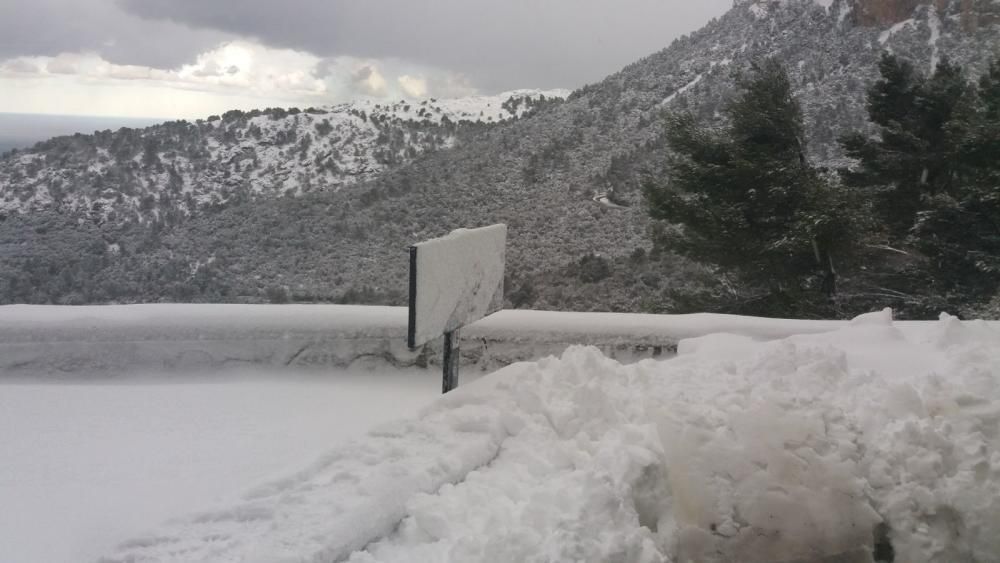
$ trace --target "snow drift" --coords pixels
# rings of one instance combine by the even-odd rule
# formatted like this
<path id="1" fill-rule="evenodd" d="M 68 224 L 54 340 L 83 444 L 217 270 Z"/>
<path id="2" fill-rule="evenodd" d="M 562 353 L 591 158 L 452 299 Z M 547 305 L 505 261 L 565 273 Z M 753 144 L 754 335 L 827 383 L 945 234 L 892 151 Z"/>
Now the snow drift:
<path id="1" fill-rule="evenodd" d="M 298 561 L 347 559 L 355 563 L 406 561 L 872 561 L 874 551 L 893 550 L 898 561 L 991 560 L 1000 548 L 1000 333 L 993 326 L 942 316 L 940 322 L 904 325 L 879 312 L 823 334 L 799 335 L 768 343 L 724 332 L 681 343 L 676 359 L 622 365 L 591 347 L 571 347 L 560 357 L 513 365 L 439 399 L 415 419 L 377 429 L 365 440 L 333 452 L 311 468 L 250 493 L 241 505 L 183 520 L 127 544 L 106 561 Z"/>

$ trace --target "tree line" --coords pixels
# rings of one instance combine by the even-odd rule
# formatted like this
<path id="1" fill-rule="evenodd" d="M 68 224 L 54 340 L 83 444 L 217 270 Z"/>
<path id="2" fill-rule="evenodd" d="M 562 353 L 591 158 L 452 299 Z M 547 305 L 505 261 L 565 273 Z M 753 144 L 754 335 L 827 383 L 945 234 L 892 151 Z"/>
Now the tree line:
<path id="1" fill-rule="evenodd" d="M 642 184 L 650 216 L 671 225 L 658 230 L 657 246 L 711 264 L 718 277 L 718 290 L 694 297 L 689 307 L 747 314 L 806 317 L 847 316 L 888 304 L 908 317 L 923 318 L 944 310 L 977 315 L 996 307 L 1000 285 L 1000 57 L 975 81 L 963 69 L 944 58 L 927 76 L 907 60 L 885 53 L 879 64 L 880 77 L 867 91 L 866 106 L 872 132 L 852 132 L 838 139 L 851 164 L 831 171 L 809 160 L 801 110 L 785 68 L 775 60 L 760 61 L 738 79 L 739 92 L 724 108 L 724 125 L 707 123 L 682 110 L 666 116 L 667 179 L 649 179 Z"/>

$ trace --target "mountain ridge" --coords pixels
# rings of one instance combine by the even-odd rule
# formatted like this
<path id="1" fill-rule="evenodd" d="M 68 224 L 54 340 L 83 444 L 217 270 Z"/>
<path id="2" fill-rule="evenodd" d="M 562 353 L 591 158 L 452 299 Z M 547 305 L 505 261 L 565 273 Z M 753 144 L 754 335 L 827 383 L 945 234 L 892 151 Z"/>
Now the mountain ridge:
<path id="1" fill-rule="evenodd" d="M 464 98 L 385 101 L 363 100 L 303 110 L 276 108 L 246 112 L 235 110 L 190 122 L 186 120 L 169 121 L 148 127 L 98 131 L 92 134 L 56 137 L 0 157 L 0 212 L 28 212 L 55 205 L 97 213 L 107 220 L 112 213 L 126 215 L 125 219 L 158 220 L 169 213 L 189 215 L 199 207 L 227 205 L 230 201 L 306 193 L 315 190 L 335 190 L 371 179 L 386 169 L 408 162 L 421 153 L 451 147 L 466 129 L 523 117 L 539 105 L 566 96 L 566 91 L 516 90 L 495 95 Z"/>
<path id="2" fill-rule="evenodd" d="M 91 242 L 93 265 L 74 266 L 66 283 L 42 292 L 27 289 L 55 260 L 24 248 L 52 248 L 68 243 L 60 225 L 38 234 L 34 226 L 42 220 L 19 217 L 0 225 L 0 263 L 8 280 L 4 298 L 41 301 L 218 300 L 323 300 L 400 304 L 405 299 L 406 245 L 458 228 L 506 221 L 510 228 L 507 289 L 510 305 L 583 310 L 677 310 L 672 294 L 682 287 L 720 284 L 712 270 L 671 257 L 651 259 L 650 229 L 662 227 L 647 220 L 637 186 L 644 175 L 661 175 L 664 150 L 662 111 L 688 111 L 705 120 L 719 122 L 723 105 L 734 91 L 733 75 L 764 56 L 784 61 L 805 117 L 808 159 L 829 169 L 847 163 L 836 139 L 847 131 L 871 131 L 865 109 L 865 90 L 877 78 L 877 59 L 888 49 L 929 71 L 938 57 L 947 56 L 977 75 L 1000 46 L 1000 35 L 994 24 L 967 31 L 958 12 L 939 12 L 922 3 L 910 14 L 912 22 L 886 34 L 892 27 L 859 25 L 852 15 L 857 6 L 852 0 L 834 0 L 824 7 L 812 0 L 785 0 L 765 3 L 741 3 L 701 29 L 595 83 L 574 91 L 563 103 L 546 106 L 526 118 L 485 129 L 449 150 L 432 151 L 348 190 L 234 205 L 158 231 L 103 225 L 80 227 L 78 218 L 48 216 L 54 224 L 78 224 L 73 233 Z M 594 201 L 608 190 L 627 208 L 615 210 Z M 99 249 L 112 243 L 122 250 L 114 255 Z M 28 232 L 27 241 L 12 234 Z"/>

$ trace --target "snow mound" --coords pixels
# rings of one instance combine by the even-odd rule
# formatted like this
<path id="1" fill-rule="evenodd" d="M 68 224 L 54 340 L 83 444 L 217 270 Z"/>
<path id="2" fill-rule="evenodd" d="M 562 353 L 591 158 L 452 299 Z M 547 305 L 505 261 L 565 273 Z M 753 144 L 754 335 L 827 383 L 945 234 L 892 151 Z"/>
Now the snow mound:
<path id="1" fill-rule="evenodd" d="M 886 308 L 880 311 L 863 314 L 858 316 L 851 320 L 850 324 L 853 326 L 892 326 L 893 322 L 893 312 L 891 308 Z"/>
<path id="2" fill-rule="evenodd" d="M 648 360 L 625 366 L 588 347 L 570 347 L 561 357 L 510 366 L 439 400 L 419 419 L 382 432 L 325 460 L 319 467 L 259 492 L 233 511 L 188 521 L 147 541 L 128 544 L 111 561 L 335 560 L 346 555 L 352 563 L 457 561 L 870 561 L 874 551 L 890 543 L 898 561 L 990 560 L 1000 549 L 1000 334 L 991 326 L 946 318 L 918 329 L 894 326 L 885 312 L 832 332 L 758 343 L 734 336 L 714 336 L 680 344 L 683 353 L 669 361 Z"/>

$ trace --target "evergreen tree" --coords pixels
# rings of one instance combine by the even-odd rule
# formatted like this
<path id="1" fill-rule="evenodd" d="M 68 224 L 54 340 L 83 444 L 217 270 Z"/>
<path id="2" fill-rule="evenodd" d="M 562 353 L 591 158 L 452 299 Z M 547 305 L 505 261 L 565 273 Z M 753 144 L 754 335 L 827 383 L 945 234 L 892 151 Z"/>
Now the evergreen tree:
<path id="1" fill-rule="evenodd" d="M 930 194 L 925 200 L 924 209 L 918 212 L 912 231 L 912 244 L 929 258 L 927 268 L 933 278 L 935 287 L 945 293 L 950 302 L 960 305 L 988 300 L 1000 291 L 1000 59 L 996 59 L 982 77 L 971 101 L 954 118 L 948 127 L 953 153 L 951 157 L 954 173 L 947 191 Z"/>
<path id="2" fill-rule="evenodd" d="M 857 166 L 840 171 L 845 183 L 871 193 L 878 220 L 885 225 L 888 241 L 921 258 L 919 263 L 910 260 L 896 277 L 897 289 L 909 294 L 918 294 L 926 314 L 939 307 L 960 307 L 995 296 L 1000 282 L 1000 158 L 1000 59 L 980 79 L 978 88 L 971 88 L 961 69 L 944 59 L 927 79 L 908 63 L 886 54 L 880 64 L 881 79 L 868 92 L 869 119 L 877 126 L 878 136 L 871 138 L 856 133 L 841 140 L 848 155 L 856 159 Z"/>
<path id="3" fill-rule="evenodd" d="M 907 236 L 925 197 L 950 192 L 956 172 L 952 149 L 954 132 L 949 126 L 955 114 L 966 101 L 967 85 L 961 69 L 943 58 L 929 80 L 915 70 L 911 64 L 890 54 L 884 54 L 879 66 L 881 77 L 869 91 L 867 106 L 870 120 L 879 127 L 879 135 L 874 139 L 857 132 L 841 140 L 847 154 L 859 163 L 856 168 L 840 171 L 846 185 L 867 189 L 870 193 L 878 216 L 884 225 L 890 242 L 898 243 Z"/>
<path id="4" fill-rule="evenodd" d="M 738 278 L 742 285 L 759 291 L 754 305 L 737 305 L 731 309 L 740 312 L 793 315 L 827 313 L 821 294 L 831 298 L 836 292 L 836 266 L 851 255 L 856 239 L 858 217 L 849 193 L 834 191 L 825 177 L 806 160 L 801 110 L 792 94 L 788 74 L 778 62 L 771 60 L 753 66 L 750 75 L 739 78 L 740 94 L 724 108 L 728 123 L 720 127 L 701 126 L 689 113 L 668 116 L 667 143 L 674 155 L 668 160 L 668 183 L 645 182 L 644 190 L 652 217 L 681 225 L 678 235 L 667 242 L 674 251 L 716 265 Z"/>

